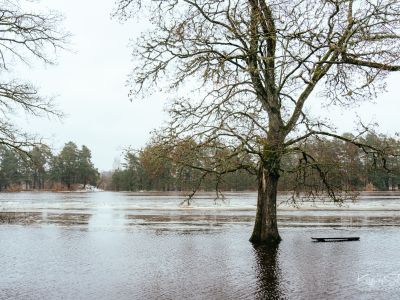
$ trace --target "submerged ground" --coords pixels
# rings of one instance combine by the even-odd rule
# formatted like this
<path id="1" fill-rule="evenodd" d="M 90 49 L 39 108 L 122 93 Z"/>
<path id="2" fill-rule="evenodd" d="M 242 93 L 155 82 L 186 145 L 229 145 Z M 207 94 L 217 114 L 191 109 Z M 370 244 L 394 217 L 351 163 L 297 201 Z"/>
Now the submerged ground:
<path id="1" fill-rule="evenodd" d="M 254 299 L 396 299 L 400 297 L 400 263 L 398 252 L 400 241 L 400 193 L 365 193 L 358 202 L 339 207 L 326 203 L 303 203 L 301 210 L 281 203 L 279 211 L 279 222 L 283 241 L 277 249 L 255 248 L 248 242 L 254 218 L 256 197 L 255 193 L 232 193 L 227 195 L 227 200 L 214 202 L 212 194 L 201 194 L 191 207 L 179 206 L 182 198 L 174 194 L 144 193 L 99 193 L 28 193 L 0 194 L 0 299 Z M 330 243 L 312 243 L 311 236 L 361 236 L 360 242 Z"/>

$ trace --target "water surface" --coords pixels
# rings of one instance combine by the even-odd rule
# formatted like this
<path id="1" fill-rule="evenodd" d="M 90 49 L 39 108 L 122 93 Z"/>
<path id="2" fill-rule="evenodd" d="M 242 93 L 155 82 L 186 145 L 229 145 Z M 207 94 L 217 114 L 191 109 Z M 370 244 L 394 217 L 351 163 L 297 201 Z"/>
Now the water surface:
<path id="1" fill-rule="evenodd" d="M 201 194 L 190 207 L 179 205 L 184 198 L 178 194 L 138 193 L 24 193 L 0 194 L 0 299 L 238 299 L 398 299 L 400 295 L 400 263 L 398 251 L 400 240 L 399 219 L 400 193 L 364 193 L 358 203 L 347 203 L 340 207 L 326 203 L 303 203 L 300 210 L 282 203 L 279 209 L 279 224 L 283 241 L 278 248 L 254 248 L 248 241 L 254 220 L 256 195 L 252 193 L 230 193 L 225 201 L 214 201 L 214 194 Z M 361 236 L 360 242 L 334 243 L 312 243 L 311 236 Z"/>

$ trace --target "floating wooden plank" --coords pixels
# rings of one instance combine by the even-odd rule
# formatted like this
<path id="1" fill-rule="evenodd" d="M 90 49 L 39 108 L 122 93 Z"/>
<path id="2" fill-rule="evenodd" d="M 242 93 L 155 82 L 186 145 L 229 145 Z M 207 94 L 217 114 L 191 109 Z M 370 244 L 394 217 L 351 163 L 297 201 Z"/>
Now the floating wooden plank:
<path id="1" fill-rule="evenodd" d="M 337 242 L 354 241 L 359 241 L 360 239 L 360 237 L 323 237 L 313 238 L 312 236 L 311 240 L 312 238 L 314 242 Z"/>

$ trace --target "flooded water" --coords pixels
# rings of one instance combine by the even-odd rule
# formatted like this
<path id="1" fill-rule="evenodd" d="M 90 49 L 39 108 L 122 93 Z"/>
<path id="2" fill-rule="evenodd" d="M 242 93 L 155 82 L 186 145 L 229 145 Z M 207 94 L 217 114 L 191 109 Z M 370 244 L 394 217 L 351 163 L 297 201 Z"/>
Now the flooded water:
<path id="1" fill-rule="evenodd" d="M 357 203 L 346 203 L 340 207 L 326 202 L 304 202 L 298 209 L 286 204 L 284 195 L 280 195 L 279 224 L 283 240 L 278 248 L 255 248 L 248 242 L 254 221 L 256 193 L 228 193 L 225 200 L 214 201 L 214 194 L 200 194 L 190 206 L 179 204 L 185 199 L 176 193 L 121 193 L 97 192 L 93 193 L 22 193 L 0 194 L 0 299 L 400 299 L 400 192 L 363 193 Z M 360 236 L 359 242 L 327 243 L 312 243 L 311 237 Z"/>

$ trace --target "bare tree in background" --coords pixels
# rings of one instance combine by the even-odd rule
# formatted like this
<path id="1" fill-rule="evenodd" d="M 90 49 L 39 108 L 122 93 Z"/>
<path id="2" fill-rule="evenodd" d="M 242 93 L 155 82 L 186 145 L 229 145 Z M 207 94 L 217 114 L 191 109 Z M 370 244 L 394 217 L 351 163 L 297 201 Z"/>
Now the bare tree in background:
<path id="1" fill-rule="evenodd" d="M 342 140 L 353 144 L 376 157 L 384 154 L 384 150 L 361 143 L 358 135 L 351 137 L 339 136 L 328 123 L 312 119 L 305 109 L 305 105 L 313 93 L 326 103 L 346 105 L 374 98 L 384 87 L 384 81 L 390 71 L 400 71 L 400 2 L 396 0 L 289 0 L 155 0 L 151 1 L 129 0 L 119 0 L 115 14 L 124 20 L 148 12 L 151 28 L 136 41 L 135 50 L 136 66 L 131 75 L 132 96 L 151 91 L 154 87 L 167 86 L 176 100 L 170 107 L 171 123 L 163 132 L 164 137 L 176 140 L 193 137 L 199 145 L 208 145 L 220 139 L 231 148 L 230 154 L 246 152 L 257 158 L 258 196 L 256 219 L 253 233 L 250 240 L 254 243 L 278 243 L 281 239 L 277 229 L 276 207 L 278 182 L 282 169 L 282 159 L 288 156 L 298 157 L 298 166 L 293 166 L 291 171 L 302 172 L 309 168 L 318 174 L 327 194 L 335 200 L 339 199 L 340 191 L 330 184 L 326 172 L 314 157 L 308 154 L 304 146 L 308 139 L 323 136 Z"/>
<path id="2" fill-rule="evenodd" d="M 22 109 L 29 114 L 37 116 L 44 115 L 60 115 L 53 105 L 52 100 L 42 97 L 35 86 L 30 83 L 15 77 L 14 72 L 15 67 L 21 64 L 29 65 L 32 59 L 41 61 L 46 64 L 53 64 L 56 50 L 64 47 L 68 36 L 59 29 L 62 18 L 58 14 L 51 12 L 42 13 L 32 11 L 26 7 L 34 7 L 31 2 L 22 0 L 0 0 L 0 123 L 0 143 L 19 151 L 25 151 L 26 147 L 35 143 L 34 138 L 12 124 L 10 116 L 15 112 Z"/>

